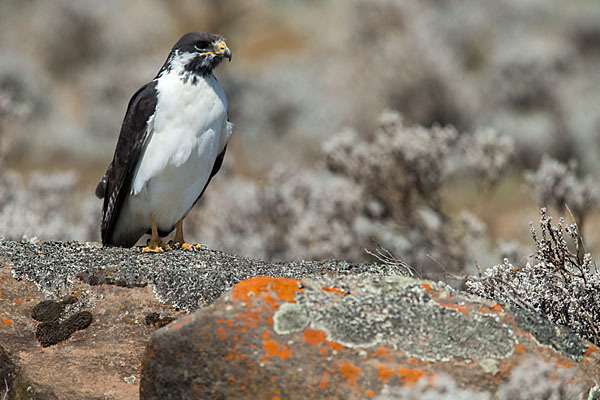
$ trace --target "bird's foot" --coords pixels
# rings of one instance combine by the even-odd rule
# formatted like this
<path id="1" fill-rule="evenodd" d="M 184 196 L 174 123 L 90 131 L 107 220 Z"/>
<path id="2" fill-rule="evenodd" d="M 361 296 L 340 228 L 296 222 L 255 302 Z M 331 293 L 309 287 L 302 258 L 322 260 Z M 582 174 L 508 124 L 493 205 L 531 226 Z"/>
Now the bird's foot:
<path id="1" fill-rule="evenodd" d="M 207 246 L 203 244 L 199 244 L 193 245 L 183 242 L 176 242 L 170 241 L 169 244 L 171 245 L 176 249 L 182 249 L 188 251 L 193 251 L 193 252 L 205 249 L 207 249 Z"/>
<path id="2" fill-rule="evenodd" d="M 181 249 L 188 251 L 194 251 L 193 246 L 187 243 L 181 243 L 180 246 Z"/>
<path id="3" fill-rule="evenodd" d="M 183 242 L 170 242 L 168 243 L 173 245 L 175 249 L 180 249 L 188 251 L 194 251 L 192 246 L 190 244 Z"/>
<path id="4" fill-rule="evenodd" d="M 147 246 L 142 249 L 142 253 L 161 253 L 167 251 L 174 250 L 169 245 L 162 242 L 158 242 L 150 241 L 147 245 Z"/>
<path id="5" fill-rule="evenodd" d="M 193 246 L 195 251 L 206 250 L 208 249 L 208 246 L 204 244 L 200 243 L 199 243 Z"/>

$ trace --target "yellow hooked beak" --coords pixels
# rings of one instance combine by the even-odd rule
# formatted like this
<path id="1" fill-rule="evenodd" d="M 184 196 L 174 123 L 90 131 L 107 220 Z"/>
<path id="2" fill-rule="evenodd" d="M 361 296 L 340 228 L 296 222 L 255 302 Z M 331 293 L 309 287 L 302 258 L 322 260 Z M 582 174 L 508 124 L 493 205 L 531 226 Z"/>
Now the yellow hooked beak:
<path id="1" fill-rule="evenodd" d="M 227 46 L 225 42 L 221 41 L 222 42 L 218 42 L 215 46 L 215 50 L 211 52 L 205 52 L 201 54 L 205 55 L 212 54 L 217 55 L 221 55 L 219 56 L 226 57 L 231 62 L 232 54 L 230 50 Z"/>

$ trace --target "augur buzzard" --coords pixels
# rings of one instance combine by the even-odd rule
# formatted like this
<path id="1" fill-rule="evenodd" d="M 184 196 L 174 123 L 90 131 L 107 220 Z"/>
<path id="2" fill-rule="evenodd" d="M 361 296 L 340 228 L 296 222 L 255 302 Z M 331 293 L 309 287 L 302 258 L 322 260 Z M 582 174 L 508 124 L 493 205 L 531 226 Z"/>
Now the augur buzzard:
<path id="1" fill-rule="evenodd" d="M 231 52 L 222 36 L 215 34 L 194 32 L 185 34 L 173 47 L 166 61 L 155 78 L 137 91 L 129 102 L 112 161 L 96 189 L 96 196 L 104 199 L 101 233 L 103 245 L 127 247 L 133 246 L 145 232 L 153 236 L 144 251 L 161 252 L 169 248 L 160 239 L 177 227 L 174 242 L 184 249 L 193 249 L 183 238 L 183 219 L 202 195 L 211 179 L 220 169 L 232 128 L 227 115 L 227 99 L 212 70 L 225 58 L 231 59 Z"/>

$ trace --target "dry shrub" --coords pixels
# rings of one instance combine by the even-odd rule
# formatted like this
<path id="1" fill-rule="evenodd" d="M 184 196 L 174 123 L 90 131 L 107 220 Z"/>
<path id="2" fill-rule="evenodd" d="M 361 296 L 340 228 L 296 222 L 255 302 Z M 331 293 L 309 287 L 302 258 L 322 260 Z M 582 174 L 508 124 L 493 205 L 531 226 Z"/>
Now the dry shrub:
<path id="1" fill-rule="evenodd" d="M 567 206 L 572 212 L 579 229 L 582 230 L 586 217 L 597 208 L 600 203 L 600 192 L 594 178 L 588 175 L 580 179 L 577 175 L 577 160 L 572 160 L 566 164 L 544 155 L 537 171 L 524 171 L 526 190 L 534 196 L 540 207 L 554 206 L 558 210 L 562 210 Z"/>
<path id="2" fill-rule="evenodd" d="M 270 260 L 305 258 L 312 259 L 341 258 L 354 261 L 364 261 L 370 259 L 363 249 L 376 242 L 414 267 L 417 273 L 424 276 L 442 278 L 449 272 L 461 272 L 466 264 L 473 263 L 471 256 L 478 258 L 490 247 L 485 224 L 473 214 L 463 213 L 456 219 L 445 214 L 441 191 L 455 175 L 467 169 L 481 172 L 472 176 L 474 180 L 494 186 L 507 171 L 513 148 L 509 139 L 504 139 L 492 132 L 484 130 L 462 136 L 452 127 L 406 126 L 398 113 L 388 111 L 383 113 L 371 140 L 361 140 L 363 136 L 352 130 L 344 130 L 325 144 L 322 161 L 310 169 L 300 171 L 279 167 L 274 169 L 265 185 L 261 186 L 245 181 L 231 181 L 207 193 L 204 206 L 192 214 L 196 228 L 195 235 L 213 247 Z"/>
<path id="3" fill-rule="evenodd" d="M 2 167 L 10 145 L 12 140 L 11 128 L 15 121 L 21 120 L 27 117 L 31 112 L 30 106 L 26 103 L 16 101 L 11 92 L 0 89 L 0 169 Z"/>
<path id="4" fill-rule="evenodd" d="M 72 240 L 89 241 L 98 239 L 98 231 L 100 212 L 96 199 L 77 192 L 76 187 L 78 180 L 77 173 L 70 171 L 44 173 L 46 172 L 34 172 L 27 180 L 15 172 L 9 171 L 0 176 L 0 238 L 8 240 Z"/>
<path id="5" fill-rule="evenodd" d="M 32 172 L 27 179 L 17 172 L 8 170 L 2 164 L 13 140 L 13 124 L 22 120 L 31 112 L 30 104 L 17 102 L 9 92 L 0 91 L 0 239 L 25 240 L 92 240 L 97 239 L 98 222 L 100 213 L 97 202 L 89 196 L 76 192 L 77 175 L 74 171 L 54 172 Z"/>
<path id="6" fill-rule="evenodd" d="M 470 292 L 500 302 L 528 309 L 541 315 L 552 322 L 569 327 L 580 336 L 596 344 L 600 344 L 600 278 L 591 254 L 580 251 L 580 245 L 583 241 L 580 236 L 580 232 L 576 224 L 566 224 L 562 217 L 554 226 L 544 207 L 541 211 L 540 234 L 531 225 L 531 233 L 536 245 L 535 264 L 528 263 L 522 267 L 515 267 L 508 260 L 485 271 L 482 275 L 468 278 L 466 286 Z"/>

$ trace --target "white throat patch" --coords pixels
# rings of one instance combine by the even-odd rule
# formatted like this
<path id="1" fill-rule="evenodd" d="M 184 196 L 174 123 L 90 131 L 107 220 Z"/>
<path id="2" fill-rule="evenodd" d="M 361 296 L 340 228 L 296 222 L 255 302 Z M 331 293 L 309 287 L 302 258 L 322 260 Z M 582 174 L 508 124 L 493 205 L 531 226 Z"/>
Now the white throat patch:
<path id="1" fill-rule="evenodd" d="M 159 77 L 161 77 L 170 70 L 170 73 L 173 73 L 178 76 L 183 76 L 189 72 L 185 70 L 186 65 L 198 54 L 190 53 L 181 53 L 177 49 L 174 54 L 170 58 L 168 62 L 169 68 L 162 71 Z"/>

